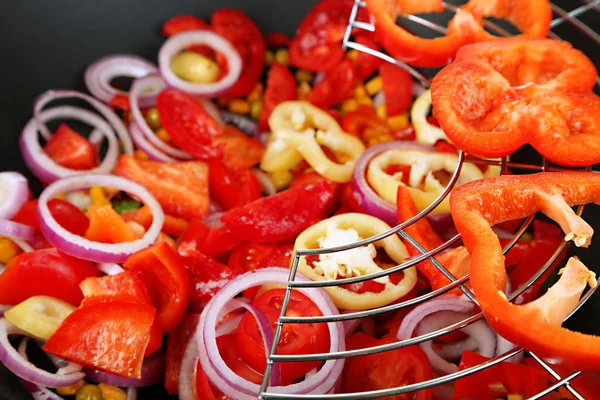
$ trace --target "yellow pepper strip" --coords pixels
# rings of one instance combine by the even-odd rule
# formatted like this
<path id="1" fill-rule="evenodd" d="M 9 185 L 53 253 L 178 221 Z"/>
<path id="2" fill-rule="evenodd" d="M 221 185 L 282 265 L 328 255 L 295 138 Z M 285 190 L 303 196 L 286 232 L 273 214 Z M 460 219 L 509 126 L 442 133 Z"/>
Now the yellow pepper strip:
<path id="1" fill-rule="evenodd" d="M 367 82 L 365 85 L 366 90 L 368 94 L 372 96 L 379 92 L 383 89 L 383 85 L 382 80 L 380 76 L 376 76 Z"/>
<path id="2" fill-rule="evenodd" d="M 408 113 L 403 113 L 398 115 L 388 118 L 387 123 L 388 121 L 388 125 L 392 130 L 397 131 L 406 128 L 409 124 L 409 117 Z"/>
<path id="3" fill-rule="evenodd" d="M 11 240 L 7 238 L 0 238 L 0 262 L 5 264 L 18 254 L 20 253 L 20 248 Z"/>
<path id="4" fill-rule="evenodd" d="M 331 278 L 332 274 L 344 277 L 364 275 L 385 269 L 388 265 L 379 266 L 370 260 L 376 248 L 383 249 L 394 262 L 401 264 L 408 256 L 407 249 L 397 235 L 392 235 L 371 245 L 343 252 L 319 256 L 319 261 L 314 268 L 307 264 L 305 257 L 300 258 L 297 270 L 313 281 L 328 280 L 326 276 Z M 321 248 L 321 244 L 325 242 L 331 242 L 333 236 L 342 236 L 341 242 L 337 237 L 333 242 L 340 245 L 348 238 L 358 239 L 370 237 L 388 230 L 390 226 L 375 217 L 358 213 L 349 213 L 335 216 L 311 226 L 299 235 L 295 241 L 294 250 Z M 362 310 L 380 307 L 391 303 L 407 294 L 417 284 L 417 273 L 414 266 L 403 271 L 404 277 L 397 285 L 390 282 L 388 277 L 379 278 L 375 281 L 386 285 L 384 291 L 377 293 L 367 292 L 359 294 L 343 288 L 334 286 L 324 288 L 329 294 L 338 308 L 345 309 Z M 353 265 L 349 265 L 353 259 L 360 261 Z M 367 254 L 365 260 L 365 252 L 371 252 L 371 256 Z M 371 264 L 367 268 L 364 264 Z M 338 268 L 332 269 L 336 264 Z"/>
<path id="5" fill-rule="evenodd" d="M 102 394 L 102 400 L 126 400 L 126 392 L 118 387 L 102 383 L 101 382 L 98 386 Z"/>
<path id="6" fill-rule="evenodd" d="M 445 184 L 440 183 L 432 173 L 438 171 L 444 171 L 449 174 L 453 173 L 458 162 L 458 156 L 454 154 L 422 151 L 418 150 L 396 150 L 383 152 L 372 159 L 367 170 L 367 180 L 374 190 L 385 200 L 395 205 L 399 185 L 403 185 L 401 171 L 391 176 L 384 171 L 389 165 L 411 165 L 408 188 L 417 207 L 421 211 L 431 204 L 445 190 Z M 481 179 L 485 176 L 478 167 L 470 163 L 464 163 L 458 179 L 457 184 L 461 184 L 473 180 Z M 449 195 L 431 213 L 446 213 L 450 212 L 449 205 Z"/>
<path id="7" fill-rule="evenodd" d="M 42 340 L 48 340 L 51 335 L 55 332 L 63 321 L 71 312 L 75 310 L 74 306 L 61 300 L 47 296 L 33 296 L 6 311 L 4 317 L 20 329 Z"/>
<path id="8" fill-rule="evenodd" d="M 444 140 L 448 142 L 451 142 L 440 128 L 430 124 L 427 120 L 432 101 L 431 100 L 431 94 L 430 90 L 427 90 L 418 97 L 413 104 L 411 111 L 411 120 L 415 131 L 416 141 L 420 143 L 432 145 L 436 143 L 439 140 Z"/>
<path id="9" fill-rule="evenodd" d="M 89 193 L 91 198 L 92 204 L 93 205 L 99 206 L 110 205 L 111 203 L 106 196 L 104 191 L 103 188 L 96 186 L 90 188 Z"/>
<path id="10" fill-rule="evenodd" d="M 87 383 L 83 380 L 81 380 L 76 383 L 72 385 L 61 387 L 56 388 L 57 393 L 62 396 L 75 396 L 83 386 Z"/>

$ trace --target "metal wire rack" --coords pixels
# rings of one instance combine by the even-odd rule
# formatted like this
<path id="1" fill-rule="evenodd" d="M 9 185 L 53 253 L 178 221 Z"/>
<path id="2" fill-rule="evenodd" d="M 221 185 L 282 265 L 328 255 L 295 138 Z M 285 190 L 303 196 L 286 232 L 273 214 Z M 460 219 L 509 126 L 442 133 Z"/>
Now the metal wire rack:
<path id="1" fill-rule="evenodd" d="M 437 248 L 428 252 L 403 229 L 424 217 L 448 196 L 458 179 L 464 161 L 499 166 L 503 175 L 508 169 L 537 172 L 567 170 L 552 166 L 543 158 L 540 165 L 510 162 L 505 158 L 500 161 L 472 159 L 460 151 L 456 168 L 446 188 L 434 202 L 416 216 L 388 231 L 352 244 L 331 248 L 299 250 L 295 253 L 279 318 L 258 399 L 369 399 L 408 393 L 451 382 L 493 366 L 527 350 L 515 348 L 482 364 L 441 377 L 401 387 L 357 393 L 314 395 L 300 395 L 269 393 L 268 384 L 274 362 L 307 361 L 321 361 L 367 355 L 397 349 L 431 340 L 465 327 L 483 318 L 481 312 L 457 323 L 427 334 L 389 344 L 363 349 L 333 353 L 286 356 L 276 354 L 276 347 L 281 335 L 283 325 L 287 323 L 315 323 L 336 322 L 366 318 L 398 310 L 427 301 L 458 287 L 475 305 L 479 305 L 473 293 L 465 285 L 469 279 L 468 275 L 457 280 L 434 256 L 460 241 L 460 235 L 455 236 Z M 317 317 L 286 317 L 291 291 L 295 288 L 310 288 L 342 285 L 361 282 L 389 275 L 409 268 L 428 259 L 452 282 L 445 287 L 410 300 L 374 309 L 332 316 L 328 315 Z M 394 267 L 368 275 L 331 281 L 299 281 L 295 280 L 300 257 L 343 251 L 372 243 L 396 233 L 416 248 L 422 254 Z M 581 33 L 585 40 L 591 40 L 596 50 L 600 47 L 600 35 L 580 19 L 587 13 L 600 13 L 600 0 L 577 0 L 562 2 L 573 8 L 568 11 L 556 4 L 560 0 L 555 0 L 552 6 L 555 17 L 550 24 L 553 30 L 566 23 Z M 356 0 L 350 18 L 343 42 L 343 47 L 371 54 L 405 69 L 426 88 L 430 86 L 430 80 L 419 71 L 387 55 L 352 41 L 351 36 L 354 30 L 375 31 L 374 26 L 368 21 L 357 21 L 358 10 L 366 5 L 363 0 Z M 577 399 L 584 399 L 569 383 L 582 372 L 575 372 L 567 376 L 561 376 L 546 362 L 534 354 L 528 352 L 554 379 L 556 383 L 529 399 L 538 399 L 561 387 L 565 388 Z M 563 241 L 542 268 L 527 282 L 508 296 L 511 301 L 522 293 L 540 278 L 564 249 L 567 243 Z M 446 33 L 446 27 L 422 16 L 410 15 L 406 19 L 441 34 Z M 505 255 L 524 234 L 535 216 L 529 216 L 503 250 Z M 502 36 L 511 35 L 508 31 L 494 22 L 486 20 L 483 25 L 490 31 Z M 574 314 L 596 291 L 593 287 L 584 294 L 575 310 L 567 318 Z M 454 12 L 458 9 L 456 4 L 444 3 L 445 11 Z M 579 206 L 576 211 L 580 216 L 583 211 L 583 206 Z M 561 39 L 555 32 L 550 32 L 551 37 Z M 600 77 L 596 86 L 600 86 Z"/>

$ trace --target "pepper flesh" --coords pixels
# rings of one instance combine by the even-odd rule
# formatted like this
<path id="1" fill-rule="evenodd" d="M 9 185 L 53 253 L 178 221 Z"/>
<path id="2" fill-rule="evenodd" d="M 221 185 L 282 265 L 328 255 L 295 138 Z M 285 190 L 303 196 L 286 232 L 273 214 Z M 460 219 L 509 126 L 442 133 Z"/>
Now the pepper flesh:
<path id="1" fill-rule="evenodd" d="M 570 331 L 561 327 L 556 321 L 547 318 L 547 312 L 534 305 L 519 306 L 510 303 L 503 292 L 507 279 L 500 241 L 491 228 L 494 224 L 518 218 L 523 218 L 540 211 L 552 217 L 563 214 L 563 221 L 573 221 L 578 219 L 570 207 L 564 207 L 564 202 L 570 206 L 592 202 L 600 203 L 600 174 L 581 172 L 562 172 L 558 173 L 544 173 L 522 176 L 502 176 L 468 183 L 456 189 L 451 195 L 450 204 L 455 225 L 472 257 L 470 274 L 472 287 L 488 322 L 504 338 L 542 357 L 554 359 L 583 370 L 600 369 L 600 337 Z M 590 232 L 586 224 L 575 224 L 563 223 L 561 227 L 566 231 L 567 237 L 584 237 Z M 571 274 L 569 279 L 560 284 L 582 284 L 571 278 L 578 274 Z M 550 205 L 550 198 L 559 205 Z"/>

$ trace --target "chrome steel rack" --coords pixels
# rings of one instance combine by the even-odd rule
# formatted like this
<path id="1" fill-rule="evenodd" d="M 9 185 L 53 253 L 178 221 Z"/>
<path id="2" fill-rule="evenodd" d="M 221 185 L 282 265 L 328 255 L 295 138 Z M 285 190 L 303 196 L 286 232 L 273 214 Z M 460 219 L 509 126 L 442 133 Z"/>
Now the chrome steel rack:
<path id="1" fill-rule="evenodd" d="M 262 383 L 259 399 L 369 399 L 408 393 L 448 383 L 498 364 L 522 352 L 526 352 L 533 358 L 557 381 L 545 390 L 529 398 L 538 399 L 563 386 L 577 399 L 584 399 L 569 383 L 582 372 L 575 372 L 567 376 L 562 376 L 553 369 L 552 365 L 524 349 L 516 348 L 479 365 L 444 376 L 405 386 L 388 389 L 356 393 L 309 395 L 270 393 L 268 384 L 274 362 L 328 360 L 367 355 L 405 347 L 431 340 L 460 329 L 483 318 L 482 312 L 457 323 L 427 334 L 389 344 L 363 349 L 333 353 L 286 356 L 276 354 L 276 346 L 281 336 L 283 325 L 287 323 L 317 323 L 334 322 L 365 318 L 398 310 L 424 302 L 458 287 L 474 304 L 479 305 L 470 289 L 465 286 L 469 279 L 468 275 L 459 279 L 453 276 L 434 256 L 460 241 L 460 235 L 455 236 L 437 248 L 428 252 L 403 229 L 426 216 L 446 198 L 456 183 L 464 161 L 499 166 L 503 175 L 510 169 L 535 172 L 568 170 L 552 166 L 543 158 L 540 165 L 510 162 L 505 158 L 498 161 L 472 159 L 460 151 L 456 169 L 443 193 L 427 208 L 411 219 L 379 235 L 348 245 L 324 249 L 299 250 L 295 253 L 277 327 Z M 332 316 L 328 315 L 317 317 L 286 317 L 291 291 L 295 288 L 302 288 L 334 286 L 361 282 L 392 274 L 406 269 L 428 259 L 452 282 L 447 286 L 414 299 L 370 310 Z M 422 254 L 402 264 L 377 273 L 332 281 L 299 281 L 295 280 L 300 257 L 336 252 L 367 245 L 394 234 L 400 235 Z M 557 5 L 558 0 L 552 6 L 555 17 L 550 24 L 553 30 L 565 24 L 581 33 L 583 40 L 591 41 L 595 49 L 600 48 L 600 35 L 580 19 L 587 13 L 596 13 L 600 21 L 600 0 L 575 0 L 562 3 L 576 6 L 568 11 Z M 406 69 L 419 82 L 426 87 L 430 86 L 430 79 L 422 73 L 384 53 L 376 51 L 351 40 L 352 30 L 374 31 L 374 26 L 368 21 L 360 21 L 356 19 L 360 8 L 366 6 L 364 1 L 356 0 L 343 41 L 343 47 L 371 54 Z M 567 243 L 563 241 L 541 269 L 527 282 L 508 296 L 512 301 L 540 278 L 564 249 Z M 410 21 L 442 34 L 446 32 L 446 27 L 423 17 L 412 15 L 405 17 Z M 535 216 L 529 216 L 503 250 L 507 253 L 523 235 Z M 506 36 L 510 33 L 492 21 L 485 21 L 485 27 L 496 34 Z M 593 287 L 583 295 L 576 309 L 567 318 L 574 314 L 596 291 Z M 445 11 L 456 12 L 457 5 L 444 2 Z M 583 211 L 583 205 L 576 209 L 579 216 Z M 550 32 L 551 37 L 561 39 L 555 32 Z"/>

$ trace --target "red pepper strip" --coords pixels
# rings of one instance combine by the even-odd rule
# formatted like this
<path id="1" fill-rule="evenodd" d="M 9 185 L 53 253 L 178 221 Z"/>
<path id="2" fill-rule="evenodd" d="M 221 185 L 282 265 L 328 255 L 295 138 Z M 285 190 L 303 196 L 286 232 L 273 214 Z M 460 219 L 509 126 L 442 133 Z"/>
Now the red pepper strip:
<path id="1" fill-rule="evenodd" d="M 413 82 L 411 74 L 404 69 L 394 64 L 385 62 L 379 67 L 379 71 L 383 84 L 383 89 L 385 96 L 385 101 L 387 113 L 389 117 L 400 114 L 408 110 L 411 106 L 413 95 Z"/>
<path id="2" fill-rule="evenodd" d="M 381 58 L 372 55 L 361 51 L 353 60 L 355 67 L 358 79 L 363 81 L 370 77 L 384 62 Z M 355 35 L 354 41 L 376 51 L 380 51 L 380 47 L 373 37 L 371 33 L 360 32 Z"/>
<path id="3" fill-rule="evenodd" d="M 455 189 L 450 196 L 451 211 L 456 227 L 472 257 L 470 273 L 472 287 L 488 322 L 504 338 L 542 357 L 557 359 L 581 369 L 600 369 L 600 337 L 573 332 L 559 327 L 562 322 L 557 314 L 565 311 L 559 308 L 566 305 L 556 302 L 554 310 L 544 310 L 535 306 L 538 301 L 522 306 L 511 304 L 504 294 L 507 279 L 501 245 L 491 226 L 500 222 L 525 217 L 540 210 L 559 223 L 569 238 L 574 236 L 575 243 L 581 246 L 587 246 L 593 231 L 569 206 L 600 201 L 600 174 L 580 172 L 564 172 L 560 173 L 542 173 L 524 176 L 502 176 L 467 183 Z"/>
<path id="4" fill-rule="evenodd" d="M 469 259 L 468 254 L 463 246 L 447 250 L 436 256 L 436 259 L 457 278 L 465 276 L 469 271 Z M 408 226 L 403 230 L 407 233 L 421 245 L 425 250 L 429 251 L 434 249 L 443 244 L 443 242 L 424 217 L 418 221 Z M 399 186 L 397 197 L 398 223 L 403 223 L 418 214 L 418 210 L 410 194 L 410 191 L 404 186 Z M 423 261 L 417 265 L 417 269 L 426 277 L 431 286 L 432 290 L 436 290 L 445 286 L 451 283 L 449 279 L 434 265 L 429 261 Z M 409 243 L 405 242 L 408 251 L 411 256 L 421 255 L 421 253 Z M 460 289 L 455 289 L 450 293 L 461 295 Z"/>
<path id="5" fill-rule="evenodd" d="M 384 0 L 366 0 L 367 7 L 374 20 L 375 32 L 380 43 L 393 57 L 408 64 L 420 67 L 439 67 L 450 62 L 460 47 L 470 42 L 473 31 L 480 29 L 479 24 L 471 13 L 458 9 L 457 15 L 451 20 L 446 36 L 429 39 L 416 36 L 396 24 L 396 20 L 399 15 L 436 12 L 443 12 L 443 5 L 441 0 L 429 0 L 425 1 L 403 0 L 390 1 Z"/>
<path id="6" fill-rule="evenodd" d="M 581 52 L 567 43 L 548 39 L 532 41 L 515 40 L 497 41 L 466 46 L 457 53 L 456 61 L 437 74 L 432 83 L 432 98 L 435 114 L 443 130 L 457 147 L 476 156 L 494 158 L 509 155 L 528 142 L 552 162 L 568 166 L 583 166 L 600 162 L 600 98 L 591 91 L 596 81 L 597 72 L 591 61 Z"/>
<path id="7" fill-rule="evenodd" d="M 294 76 L 287 67 L 277 62 L 273 62 L 267 76 L 266 88 L 263 100 L 263 105 L 259 119 L 259 127 L 260 131 L 269 131 L 268 120 L 274 108 L 281 103 L 288 100 L 295 100 L 297 96 L 296 83 Z"/>
<path id="8" fill-rule="evenodd" d="M 322 81 L 317 84 L 312 90 L 308 96 L 307 100 L 318 107 L 326 109 L 342 102 L 350 92 L 356 81 L 356 70 L 352 60 L 346 59 L 328 71 Z"/>

